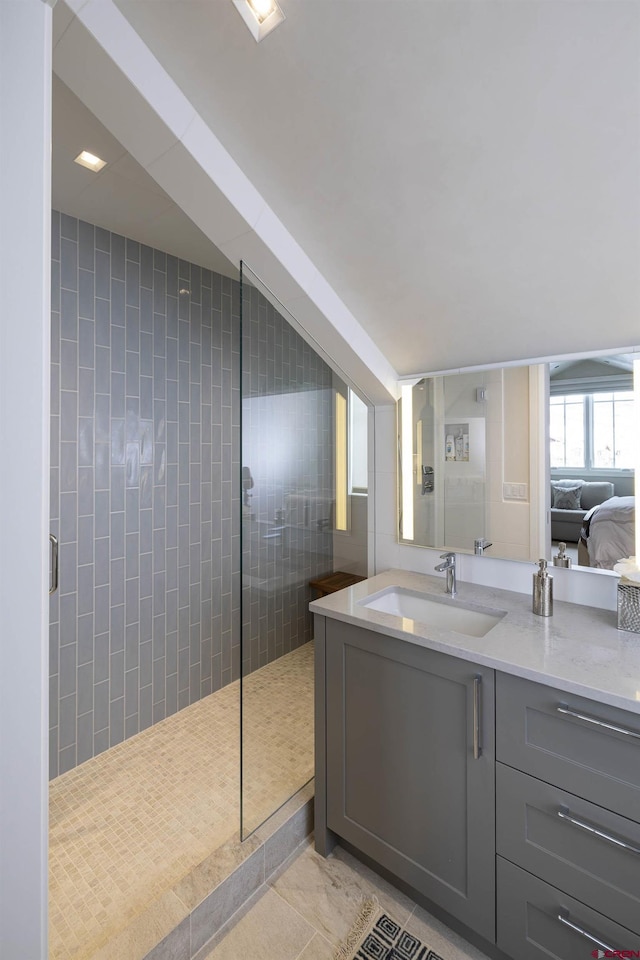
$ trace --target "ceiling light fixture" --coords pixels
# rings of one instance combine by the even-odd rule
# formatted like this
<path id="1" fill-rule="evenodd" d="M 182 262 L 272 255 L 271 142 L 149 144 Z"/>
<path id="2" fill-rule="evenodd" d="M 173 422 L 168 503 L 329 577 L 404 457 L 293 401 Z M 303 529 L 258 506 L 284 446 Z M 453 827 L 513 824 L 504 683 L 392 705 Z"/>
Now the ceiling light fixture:
<path id="1" fill-rule="evenodd" d="M 107 162 L 87 151 L 82 151 L 73 161 L 95 172 L 98 172 L 103 169 Z"/>
<path id="2" fill-rule="evenodd" d="M 257 42 L 259 42 L 277 26 L 284 21 L 285 17 L 276 0 L 232 0 L 235 6 Z"/>

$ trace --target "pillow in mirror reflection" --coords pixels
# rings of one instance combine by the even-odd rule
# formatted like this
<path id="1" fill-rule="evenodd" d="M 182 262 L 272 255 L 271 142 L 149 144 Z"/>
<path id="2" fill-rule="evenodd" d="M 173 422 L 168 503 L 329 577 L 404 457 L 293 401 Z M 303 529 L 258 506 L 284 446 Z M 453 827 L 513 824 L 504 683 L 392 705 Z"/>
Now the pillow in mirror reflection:
<path id="1" fill-rule="evenodd" d="M 585 481 L 581 480 L 552 480 L 551 484 L 553 491 L 553 508 L 568 510 L 580 510 L 581 491 Z"/>

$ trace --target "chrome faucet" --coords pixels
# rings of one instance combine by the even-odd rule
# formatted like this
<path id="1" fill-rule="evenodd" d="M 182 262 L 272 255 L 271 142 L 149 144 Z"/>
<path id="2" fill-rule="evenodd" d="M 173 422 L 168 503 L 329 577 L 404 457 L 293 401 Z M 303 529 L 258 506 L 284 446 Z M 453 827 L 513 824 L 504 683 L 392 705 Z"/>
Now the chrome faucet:
<path id="1" fill-rule="evenodd" d="M 474 555 L 482 555 L 485 549 L 493 545 L 487 539 L 483 537 L 474 540 Z"/>
<path id="2" fill-rule="evenodd" d="M 456 582 L 456 558 L 455 553 L 448 552 L 440 556 L 445 561 L 434 568 L 436 572 L 446 572 L 447 576 L 446 583 L 446 593 L 454 597 L 457 595 Z"/>

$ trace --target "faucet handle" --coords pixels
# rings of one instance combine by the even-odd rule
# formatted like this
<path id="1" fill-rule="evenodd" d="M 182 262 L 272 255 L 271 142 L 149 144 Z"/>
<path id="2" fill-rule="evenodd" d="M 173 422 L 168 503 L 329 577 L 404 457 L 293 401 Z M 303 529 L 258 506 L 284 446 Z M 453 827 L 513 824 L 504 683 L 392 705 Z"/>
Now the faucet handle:
<path id="1" fill-rule="evenodd" d="M 483 551 L 494 544 L 486 539 L 488 538 L 482 537 L 474 540 L 474 553 L 477 555 L 482 555 Z"/>
<path id="2" fill-rule="evenodd" d="M 442 559 L 446 559 L 455 560 L 455 553 L 453 552 L 448 552 L 440 555 L 441 560 Z"/>

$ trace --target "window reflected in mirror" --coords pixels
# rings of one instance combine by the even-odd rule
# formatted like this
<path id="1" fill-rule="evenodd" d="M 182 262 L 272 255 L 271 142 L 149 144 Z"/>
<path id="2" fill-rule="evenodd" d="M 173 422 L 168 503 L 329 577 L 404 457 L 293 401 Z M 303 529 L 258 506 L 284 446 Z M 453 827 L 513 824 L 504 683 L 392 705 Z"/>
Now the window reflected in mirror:
<path id="1" fill-rule="evenodd" d="M 635 417 L 633 354 L 620 355 L 551 363 L 549 382 L 549 419 L 550 503 L 552 554 L 557 557 L 559 545 L 565 543 L 564 553 L 573 564 L 611 570 L 622 557 L 635 556 L 635 535 L 634 466 L 638 447 Z"/>

